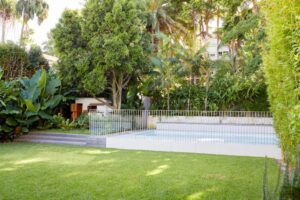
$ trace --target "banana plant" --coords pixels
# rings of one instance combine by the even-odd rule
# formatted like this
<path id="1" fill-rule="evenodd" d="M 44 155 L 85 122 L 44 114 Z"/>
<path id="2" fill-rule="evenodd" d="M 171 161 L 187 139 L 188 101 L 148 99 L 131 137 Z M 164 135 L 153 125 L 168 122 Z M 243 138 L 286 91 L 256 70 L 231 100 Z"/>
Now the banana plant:
<path id="1" fill-rule="evenodd" d="M 26 133 L 33 124 L 37 122 L 46 122 L 52 119 L 53 110 L 63 101 L 67 98 L 60 94 L 61 82 L 53 75 L 49 74 L 44 70 L 39 70 L 30 78 L 21 78 L 17 80 L 9 81 L 1 80 L 3 73 L 0 67 L 0 141 L 2 140 L 13 139 L 17 134 Z"/>
<path id="2" fill-rule="evenodd" d="M 17 125 L 17 123 L 12 116 L 13 116 L 20 113 L 20 110 L 17 108 L 15 106 L 18 100 L 17 96 L 18 92 L 15 87 L 16 83 L 17 82 L 13 81 L 9 82 L 2 80 L 2 78 L 4 74 L 3 70 L 0 67 L 0 141 L 3 140 L 11 139 L 13 136 L 14 128 L 12 127 Z"/>
<path id="3" fill-rule="evenodd" d="M 46 120 L 50 120 L 52 115 L 50 114 L 54 108 L 58 106 L 58 104 L 63 100 L 63 96 L 59 94 L 59 89 L 61 85 L 61 81 L 54 76 L 48 76 L 46 70 L 40 70 L 35 73 L 31 79 L 25 78 L 21 79 L 20 82 L 22 86 L 21 92 L 21 96 L 26 106 L 26 110 L 25 112 L 27 117 L 33 116 L 37 116 L 42 119 Z"/>

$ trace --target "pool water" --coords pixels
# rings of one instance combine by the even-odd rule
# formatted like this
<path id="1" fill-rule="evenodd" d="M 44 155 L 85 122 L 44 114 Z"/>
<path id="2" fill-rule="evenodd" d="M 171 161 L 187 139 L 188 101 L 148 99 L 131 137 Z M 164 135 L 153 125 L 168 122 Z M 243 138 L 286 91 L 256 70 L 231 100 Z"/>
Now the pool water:
<path id="1" fill-rule="evenodd" d="M 206 143 L 226 143 L 245 144 L 249 144 L 278 145 L 278 139 L 275 134 L 271 133 L 240 133 L 218 132 L 203 132 L 187 131 L 153 130 L 145 130 L 143 131 L 139 131 L 128 134 L 128 137 L 133 137 L 136 139 L 143 139 L 159 141 L 176 141 L 181 142 Z"/>

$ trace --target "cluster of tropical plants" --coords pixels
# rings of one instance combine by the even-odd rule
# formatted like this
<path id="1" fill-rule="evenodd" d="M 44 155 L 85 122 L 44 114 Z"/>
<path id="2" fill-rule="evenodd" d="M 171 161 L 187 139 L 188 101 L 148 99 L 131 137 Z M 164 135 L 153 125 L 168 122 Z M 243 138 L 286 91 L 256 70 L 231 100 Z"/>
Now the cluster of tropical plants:
<path id="1" fill-rule="evenodd" d="M 87 113 L 83 113 L 75 120 L 71 120 L 64 117 L 63 116 L 60 112 L 59 114 L 53 116 L 51 121 L 52 123 L 52 128 L 59 128 L 64 130 L 79 129 L 88 129 L 89 127 L 89 118 Z"/>
<path id="2" fill-rule="evenodd" d="M 57 106 L 62 102 L 68 100 L 65 96 L 61 94 L 60 87 L 61 89 L 61 81 L 51 72 L 48 73 L 44 70 L 39 70 L 30 78 L 24 77 L 9 81 L 3 80 L 2 77 L 5 71 L 1 70 L 0 73 L 0 140 L 4 141 L 8 139 L 12 140 L 16 136 L 28 132 L 30 128 L 34 127 L 41 128 L 49 127 L 52 116 L 56 111 Z"/>

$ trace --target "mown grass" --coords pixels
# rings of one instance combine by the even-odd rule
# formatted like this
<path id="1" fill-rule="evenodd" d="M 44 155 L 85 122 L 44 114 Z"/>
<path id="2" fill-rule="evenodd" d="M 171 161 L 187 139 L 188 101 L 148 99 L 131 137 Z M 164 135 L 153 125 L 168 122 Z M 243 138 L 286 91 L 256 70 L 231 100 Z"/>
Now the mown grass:
<path id="1" fill-rule="evenodd" d="M 9 144 L 0 144 L 0 199 L 65 199 L 110 199 L 114 200 L 123 199 L 147 199 L 151 200 L 162 199 L 169 200 L 184 199 L 188 200 L 205 199 L 226 199 L 230 200 L 247 199 L 252 200 L 261 199 L 263 174 L 265 159 L 259 158 L 224 156 L 178 153 L 169 153 L 145 151 L 129 151 L 125 150 L 90 148 L 67 146 L 24 143 L 11 143 Z M 270 182 L 276 182 L 278 170 L 275 160 L 269 160 L 269 174 Z"/>

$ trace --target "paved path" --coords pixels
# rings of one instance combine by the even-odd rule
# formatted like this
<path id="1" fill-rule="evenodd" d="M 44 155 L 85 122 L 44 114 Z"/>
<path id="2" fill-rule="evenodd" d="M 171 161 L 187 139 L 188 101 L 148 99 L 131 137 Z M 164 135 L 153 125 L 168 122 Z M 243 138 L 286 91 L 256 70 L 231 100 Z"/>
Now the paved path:
<path id="1" fill-rule="evenodd" d="M 95 137 L 88 135 L 71 134 L 53 133 L 40 133 L 36 132 L 34 133 L 30 133 L 26 135 L 23 135 L 15 139 L 16 142 L 33 142 L 40 143 L 57 144 L 61 144 L 74 145 L 83 146 L 100 147 L 105 148 L 106 146 L 106 138 L 102 137 Z"/>

